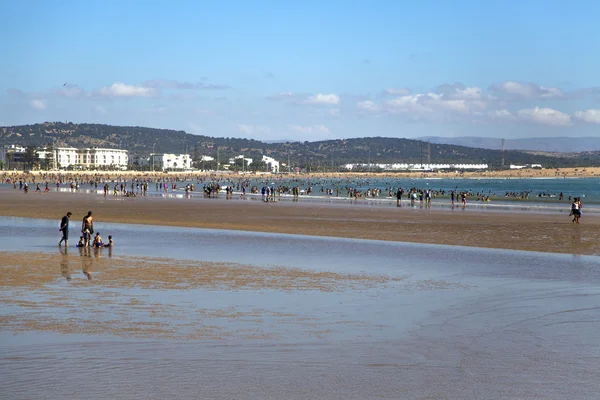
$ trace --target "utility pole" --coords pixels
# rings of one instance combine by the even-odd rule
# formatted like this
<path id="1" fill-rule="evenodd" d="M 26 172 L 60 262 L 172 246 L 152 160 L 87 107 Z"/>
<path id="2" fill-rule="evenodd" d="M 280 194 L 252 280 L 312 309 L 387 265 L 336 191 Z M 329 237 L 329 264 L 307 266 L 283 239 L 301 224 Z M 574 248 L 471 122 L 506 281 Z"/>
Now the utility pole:
<path id="1" fill-rule="evenodd" d="M 332 149 L 331 156 L 331 169 L 333 173 L 334 167 L 334 160 L 333 155 L 334 151 Z"/>
<path id="2" fill-rule="evenodd" d="M 156 141 L 153 145 L 152 152 L 152 170 L 154 173 L 155 169 L 155 147 Z"/>
<path id="3" fill-rule="evenodd" d="M 369 148 L 368 157 L 368 170 L 370 173 L 371 169 L 371 161 L 370 157 L 371 153 L 371 151 Z"/>
<path id="4" fill-rule="evenodd" d="M 288 174 L 292 173 L 291 172 L 290 157 L 288 152 Z"/>
<path id="5" fill-rule="evenodd" d="M 431 156 L 430 139 L 428 142 L 427 152 L 428 150 L 427 156 L 427 160 L 428 164 L 431 164 Z"/>
<path id="6" fill-rule="evenodd" d="M 217 147 L 217 171 L 219 171 L 220 160 L 219 155 L 219 151 L 220 149 L 218 145 Z"/>
<path id="7" fill-rule="evenodd" d="M 423 167 L 423 151 L 422 149 L 423 141 L 420 141 L 420 158 L 421 170 Z"/>
<path id="8" fill-rule="evenodd" d="M 501 168 L 503 169 L 505 164 L 504 155 L 505 143 L 505 139 L 501 139 Z"/>

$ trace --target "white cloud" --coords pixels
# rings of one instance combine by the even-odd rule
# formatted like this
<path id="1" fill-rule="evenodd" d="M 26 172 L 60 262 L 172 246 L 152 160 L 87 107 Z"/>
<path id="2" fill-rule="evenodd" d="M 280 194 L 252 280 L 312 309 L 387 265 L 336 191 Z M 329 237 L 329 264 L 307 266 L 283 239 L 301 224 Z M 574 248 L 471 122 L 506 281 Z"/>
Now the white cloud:
<path id="1" fill-rule="evenodd" d="M 494 111 L 489 114 L 492 118 L 503 119 L 514 119 L 514 115 L 509 110 L 505 109 L 499 109 Z"/>
<path id="2" fill-rule="evenodd" d="M 337 109 L 332 109 L 328 110 L 328 114 L 329 116 L 338 117 L 341 115 L 340 110 L 340 109 L 335 108 Z"/>
<path id="3" fill-rule="evenodd" d="M 479 100 L 483 98 L 484 94 L 481 88 L 477 87 L 467 87 L 463 89 L 457 88 L 455 93 L 453 97 L 456 99 L 467 100 Z"/>
<path id="4" fill-rule="evenodd" d="M 335 94 L 323 94 L 319 93 L 309 97 L 304 102 L 308 104 L 323 105 L 336 105 L 340 103 L 340 97 Z"/>
<path id="5" fill-rule="evenodd" d="M 99 94 L 103 96 L 112 97 L 155 97 L 158 93 L 158 89 L 149 87 L 134 85 L 129 85 L 119 82 L 115 82 L 111 86 L 100 88 Z"/>
<path id="6" fill-rule="evenodd" d="M 404 88 L 390 88 L 383 91 L 384 95 L 397 96 L 404 96 L 408 95 L 412 93 L 411 90 Z"/>
<path id="7" fill-rule="evenodd" d="M 356 106 L 359 111 L 376 113 L 381 111 L 381 108 L 382 107 L 370 100 L 366 100 L 364 101 L 360 101 L 356 103 Z"/>
<path id="8" fill-rule="evenodd" d="M 61 88 L 58 93 L 61 96 L 69 98 L 79 98 L 84 96 L 85 95 L 85 91 L 81 88 L 76 85 L 71 84 L 67 84 Z"/>
<path id="9" fill-rule="evenodd" d="M 560 88 L 551 87 L 529 83 L 522 83 L 514 81 L 506 81 L 499 84 L 492 85 L 489 90 L 501 96 L 516 100 L 554 99 L 564 97 L 564 93 Z"/>
<path id="10" fill-rule="evenodd" d="M 571 117 L 567 114 L 560 111 L 549 108 L 544 108 L 536 107 L 533 109 L 523 109 L 518 111 L 518 115 L 521 119 L 532 122 L 545 125 L 556 126 L 567 126 L 571 124 Z"/>
<path id="11" fill-rule="evenodd" d="M 292 101 L 296 100 L 298 95 L 297 95 L 292 92 L 281 92 L 279 93 L 274 95 L 268 96 L 266 98 L 271 101 Z"/>
<path id="12" fill-rule="evenodd" d="M 323 106 L 336 105 L 340 103 L 340 96 L 335 94 L 324 94 L 320 93 L 313 95 L 301 94 L 290 92 L 279 92 L 281 93 L 265 97 L 271 101 L 283 101 L 292 104 L 317 105 Z"/>
<path id="13" fill-rule="evenodd" d="M 600 109 L 587 109 L 589 110 L 575 112 L 574 117 L 583 121 L 590 123 L 595 123 L 600 124 Z"/>
<path id="14" fill-rule="evenodd" d="M 307 134 L 313 133 L 322 134 L 330 134 L 330 132 L 328 128 L 323 125 L 307 126 L 294 125 L 290 125 L 289 128 L 293 131 L 298 133 Z"/>
<path id="15" fill-rule="evenodd" d="M 245 134 L 250 135 L 261 134 L 270 132 L 270 128 L 269 128 L 265 126 L 257 126 L 245 124 L 237 124 L 236 127 L 239 131 Z"/>
<path id="16" fill-rule="evenodd" d="M 35 109 L 38 110 L 45 110 L 47 107 L 46 101 L 41 99 L 34 99 L 30 101 L 30 106 Z"/>

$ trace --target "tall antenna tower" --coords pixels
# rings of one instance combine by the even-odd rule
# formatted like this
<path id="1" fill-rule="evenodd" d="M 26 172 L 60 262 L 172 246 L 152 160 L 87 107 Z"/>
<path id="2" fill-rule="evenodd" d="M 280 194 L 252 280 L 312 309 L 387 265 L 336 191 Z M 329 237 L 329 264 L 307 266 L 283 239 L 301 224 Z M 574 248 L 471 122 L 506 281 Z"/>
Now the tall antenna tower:
<path id="1" fill-rule="evenodd" d="M 501 139 L 501 168 L 504 168 L 505 164 L 504 154 L 505 146 L 505 139 Z"/>
<path id="2" fill-rule="evenodd" d="M 427 163 L 430 164 L 431 164 L 431 155 L 430 140 L 428 141 L 427 154 Z"/>

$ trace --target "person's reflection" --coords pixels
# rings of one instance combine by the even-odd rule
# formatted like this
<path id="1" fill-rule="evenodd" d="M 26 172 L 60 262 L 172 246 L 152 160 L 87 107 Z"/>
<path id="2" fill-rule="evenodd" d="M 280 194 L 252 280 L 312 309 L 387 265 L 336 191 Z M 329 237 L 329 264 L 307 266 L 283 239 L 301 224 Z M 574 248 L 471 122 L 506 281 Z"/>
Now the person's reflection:
<path id="1" fill-rule="evenodd" d="M 59 250 L 61 254 L 61 258 L 60 265 L 61 275 L 67 279 L 65 280 L 71 280 L 71 275 L 69 270 L 68 249 L 67 247 L 64 248 L 60 247 Z"/>
<path id="2" fill-rule="evenodd" d="M 577 231 L 570 236 L 571 240 L 571 246 L 570 244 L 571 249 L 571 253 L 574 255 L 581 255 L 582 251 L 581 252 L 582 241 L 581 232 Z"/>
<path id="3" fill-rule="evenodd" d="M 92 279 L 91 270 L 92 264 L 92 260 L 90 250 L 88 246 L 84 246 L 79 248 L 81 259 L 81 266 L 83 274 L 90 280 Z"/>

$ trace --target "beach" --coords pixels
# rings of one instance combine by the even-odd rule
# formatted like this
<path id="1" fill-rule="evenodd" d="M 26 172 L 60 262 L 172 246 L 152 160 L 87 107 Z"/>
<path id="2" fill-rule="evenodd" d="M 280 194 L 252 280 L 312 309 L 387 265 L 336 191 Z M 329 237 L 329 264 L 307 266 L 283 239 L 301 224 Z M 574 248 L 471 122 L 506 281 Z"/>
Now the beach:
<path id="1" fill-rule="evenodd" d="M 580 225 L 571 224 L 567 204 L 537 208 L 525 200 L 520 206 L 490 208 L 472 201 L 451 208 L 448 199 L 435 199 L 431 208 L 404 200 L 399 208 L 393 198 L 379 199 L 275 196 L 275 202 L 263 202 L 260 195 L 206 197 L 196 191 L 188 195 L 181 190 L 128 197 L 103 194 L 87 183 L 80 190 L 54 189 L 42 194 L 1 186 L 0 190 L 0 372 L 7 382 L 0 389 L 2 399 L 107 399 L 267 398 L 345 400 L 416 398 L 472 399 L 542 398 L 587 400 L 599 392 L 597 299 L 600 294 L 600 215 L 584 211 Z M 114 248 L 76 248 L 82 217 L 92 210 L 96 232 L 115 238 Z M 69 249 L 57 246 L 59 221 L 68 211 L 72 212 Z"/>
<path id="2" fill-rule="evenodd" d="M 600 217 L 595 215 L 584 215 L 579 225 L 572 224 L 567 208 L 554 213 L 487 211 L 476 208 L 474 204 L 468 204 L 465 209 L 425 209 L 402 206 L 370 206 L 368 202 L 345 200 L 335 202 L 299 200 L 268 203 L 260 201 L 240 200 L 238 195 L 228 201 L 223 194 L 218 198 L 204 198 L 200 195 L 194 198 L 153 196 L 130 198 L 107 196 L 95 193 L 50 192 L 42 195 L 31 192 L 27 194 L 17 190 L 4 190 L 0 196 L 0 215 L 22 217 L 58 220 L 68 211 L 73 212 L 72 224 L 77 225 L 89 209 L 93 212 L 97 223 L 111 222 L 279 233 L 452 245 L 589 255 L 600 254 Z"/>

